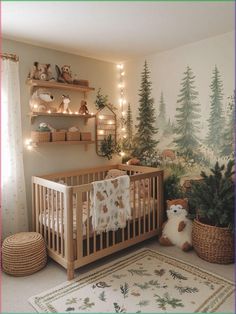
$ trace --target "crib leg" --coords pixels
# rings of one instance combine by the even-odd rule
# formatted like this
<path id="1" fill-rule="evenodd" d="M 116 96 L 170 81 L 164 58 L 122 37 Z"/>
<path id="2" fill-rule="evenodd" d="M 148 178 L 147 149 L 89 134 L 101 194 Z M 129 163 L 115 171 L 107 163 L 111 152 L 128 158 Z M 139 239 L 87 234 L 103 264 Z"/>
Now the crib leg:
<path id="1" fill-rule="evenodd" d="M 68 265 L 67 272 L 67 280 L 69 281 L 73 279 L 74 279 L 74 267 L 75 266 L 71 265 L 69 267 Z"/>

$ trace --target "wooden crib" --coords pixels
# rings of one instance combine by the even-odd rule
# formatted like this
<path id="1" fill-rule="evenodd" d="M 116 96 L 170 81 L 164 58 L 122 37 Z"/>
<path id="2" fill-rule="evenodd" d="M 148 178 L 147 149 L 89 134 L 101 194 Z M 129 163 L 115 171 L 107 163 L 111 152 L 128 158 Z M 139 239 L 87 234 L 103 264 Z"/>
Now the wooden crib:
<path id="1" fill-rule="evenodd" d="M 37 176 L 32 177 L 32 207 L 33 227 L 35 231 L 43 235 L 47 245 L 48 255 L 54 260 L 63 266 L 67 271 L 68 280 L 74 279 L 74 270 L 89 263 L 152 237 L 158 235 L 161 229 L 163 217 L 163 171 L 160 171 L 155 168 L 132 166 L 121 164 L 101 167 L 47 175 L 39 177 Z M 131 218 L 127 222 L 126 227 L 115 231 L 109 231 L 98 234 L 93 230 L 90 212 L 90 194 L 92 187 L 91 182 L 104 179 L 110 169 L 117 169 L 125 171 L 130 177 L 130 181 L 132 186 L 131 200 Z"/>

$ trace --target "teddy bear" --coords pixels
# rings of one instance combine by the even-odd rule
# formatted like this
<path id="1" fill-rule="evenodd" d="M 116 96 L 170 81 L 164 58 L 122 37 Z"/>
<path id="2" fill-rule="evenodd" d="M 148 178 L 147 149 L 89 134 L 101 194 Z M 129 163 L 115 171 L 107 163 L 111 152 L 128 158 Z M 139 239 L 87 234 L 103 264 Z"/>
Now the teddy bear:
<path id="1" fill-rule="evenodd" d="M 57 74 L 57 81 L 62 83 L 75 84 L 79 85 L 79 81 L 80 82 L 77 78 L 73 79 L 72 74 L 71 67 L 69 65 L 65 65 L 61 67 L 61 70 L 58 65 L 55 65 L 55 67 Z"/>
<path id="2" fill-rule="evenodd" d="M 89 114 L 89 111 L 87 107 L 87 102 L 85 100 L 81 100 L 81 106 L 80 104 L 79 114 L 83 114 L 81 115 L 85 114 Z"/>
<path id="3" fill-rule="evenodd" d="M 51 65 L 49 64 L 42 64 L 38 62 L 34 62 L 34 64 L 28 76 L 29 79 L 42 80 L 46 81 L 50 81 L 55 80 L 55 79 L 52 74 Z"/>
<path id="4" fill-rule="evenodd" d="M 32 112 L 45 112 L 52 109 L 49 105 L 54 100 L 54 96 L 50 93 L 49 92 L 42 89 L 37 89 L 32 95 L 29 102 L 30 107 Z"/>
<path id="5" fill-rule="evenodd" d="M 71 101 L 71 100 L 69 96 L 70 95 L 62 95 L 62 101 L 59 106 L 57 112 L 60 113 L 70 113 L 71 111 L 69 107 L 69 105 Z"/>
<path id="6" fill-rule="evenodd" d="M 188 206 L 188 201 L 186 198 L 184 199 L 167 200 L 167 215 L 168 219 L 163 225 L 162 235 L 159 241 L 161 245 L 166 246 L 176 245 L 184 251 L 189 251 L 192 247 L 192 221 L 187 218 L 188 210 L 187 212 Z"/>

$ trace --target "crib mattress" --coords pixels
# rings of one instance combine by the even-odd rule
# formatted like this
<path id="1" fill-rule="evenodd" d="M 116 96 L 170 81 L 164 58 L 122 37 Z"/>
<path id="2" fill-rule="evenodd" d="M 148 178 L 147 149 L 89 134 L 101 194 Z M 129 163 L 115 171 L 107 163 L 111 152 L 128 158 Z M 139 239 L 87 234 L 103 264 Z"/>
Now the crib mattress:
<path id="1" fill-rule="evenodd" d="M 57 232 L 61 233 L 64 222 L 62 218 L 62 212 L 60 209 L 56 212 L 55 210 L 53 214 L 53 212 L 46 210 L 46 213 L 42 212 L 39 216 L 39 223 L 48 227 L 50 226 L 50 229 L 53 229 L 53 223 L 54 225 L 54 232 L 57 233 Z M 134 209 L 133 202 L 131 202 L 131 220 L 133 219 L 137 219 L 140 217 L 142 217 L 148 213 L 148 208 L 149 204 L 148 200 L 144 201 L 144 199 L 140 199 L 140 205 L 136 202 L 135 212 Z M 87 201 L 83 203 L 83 236 L 87 235 L 86 234 L 87 228 L 86 229 L 87 221 L 88 205 Z M 76 235 L 76 219 L 75 210 L 73 210 L 73 228 L 74 238 Z M 153 210 L 153 199 L 150 199 L 150 214 Z M 91 225 L 90 228 L 90 232 L 93 232 L 93 229 Z M 140 210 L 139 211 L 139 206 L 140 206 Z M 133 218 L 133 214 L 134 212 L 134 216 Z M 155 202 L 156 204 L 156 199 Z"/>

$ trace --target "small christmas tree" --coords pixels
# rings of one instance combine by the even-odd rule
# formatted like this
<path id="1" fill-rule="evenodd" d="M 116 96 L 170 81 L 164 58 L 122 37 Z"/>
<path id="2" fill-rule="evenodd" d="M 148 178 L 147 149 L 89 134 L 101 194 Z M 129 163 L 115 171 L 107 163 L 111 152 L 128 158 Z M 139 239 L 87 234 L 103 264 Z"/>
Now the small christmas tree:
<path id="1" fill-rule="evenodd" d="M 152 154 L 155 150 L 156 146 L 159 142 L 154 139 L 154 135 L 157 133 L 158 129 L 154 127 L 155 121 L 156 120 L 155 116 L 154 101 L 151 95 L 151 88 L 152 84 L 150 80 L 150 72 L 148 68 L 147 61 L 145 61 L 144 67 L 143 71 L 141 75 L 141 86 L 139 96 L 140 96 L 139 103 L 139 107 L 138 109 L 139 113 L 137 118 L 138 122 L 137 126 L 137 131 L 135 137 L 135 144 L 134 155 L 141 159 L 143 154 Z"/>
<path id="2" fill-rule="evenodd" d="M 223 134 L 223 142 L 221 150 L 221 156 L 230 156 L 234 151 L 234 127 L 235 109 L 235 92 L 234 95 L 229 97 L 228 110 L 228 117 L 226 126 L 225 130 Z"/>
<path id="3" fill-rule="evenodd" d="M 207 145 L 212 148 L 214 152 L 218 153 L 221 149 L 223 141 L 224 120 L 222 106 L 223 92 L 223 88 L 222 83 L 220 77 L 219 71 L 215 65 L 213 72 L 212 82 L 210 86 L 212 91 L 212 93 L 210 97 L 211 99 L 211 106 L 210 117 L 208 120 L 209 130 L 206 141 Z"/>
<path id="4" fill-rule="evenodd" d="M 167 125 L 166 116 L 166 106 L 164 100 L 163 92 L 161 92 L 160 100 L 159 105 L 159 113 L 157 121 L 158 121 L 158 126 L 163 130 L 165 129 Z"/>
<path id="5" fill-rule="evenodd" d="M 104 108 L 107 104 L 108 100 L 108 96 L 107 95 L 105 96 L 101 94 L 101 88 L 99 88 L 97 93 L 95 103 L 96 107 L 98 110 Z"/>
<path id="6" fill-rule="evenodd" d="M 198 93 L 195 89 L 194 85 L 194 81 L 195 77 L 189 65 L 184 73 L 184 77 L 181 84 L 182 87 L 180 91 L 179 98 L 176 102 L 180 105 L 177 109 L 176 119 L 177 125 L 175 129 L 177 136 L 174 140 L 178 149 L 182 155 L 189 158 L 194 156 L 194 153 L 199 144 L 199 140 L 196 134 L 199 130 L 199 119 L 201 115 L 199 114 L 200 110 L 200 106 L 197 101 L 197 97 Z"/>

